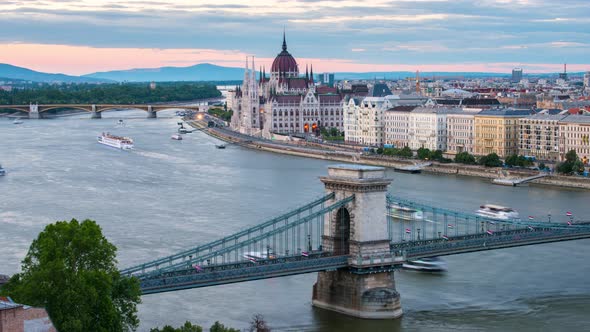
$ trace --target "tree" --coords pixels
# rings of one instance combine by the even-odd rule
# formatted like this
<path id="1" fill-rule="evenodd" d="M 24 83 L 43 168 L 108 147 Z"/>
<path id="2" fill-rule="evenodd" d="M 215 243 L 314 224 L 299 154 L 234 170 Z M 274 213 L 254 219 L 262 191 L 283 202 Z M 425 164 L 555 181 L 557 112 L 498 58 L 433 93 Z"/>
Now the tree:
<path id="1" fill-rule="evenodd" d="M 461 152 L 456 155 L 454 160 L 456 163 L 460 163 L 465 164 L 472 165 L 476 163 L 475 157 L 467 152 Z"/>
<path id="2" fill-rule="evenodd" d="M 541 162 L 538 164 L 538 168 L 541 170 L 545 170 L 546 168 L 546 167 L 545 163 Z"/>
<path id="3" fill-rule="evenodd" d="M 217 321 L 210 327 L 210 332 L 240 332 L 239 330 L 227 327 Z"/>
<path id="4" fill-rule="evenodd" d="M 252 318 L 250 325 L 250 332 L 270 332 L 271 330 L 267 325 L 266 321 L 265 321 L 263 316 L 260 314 L 255 314 Z"/>
<path id="5" fill-rule="evenodd" d="M 502 166 L 502 162 L 499 157 L 496 153 L 492 153 L 485 156 L 480 157 L 479 162 L 479 164 L 483 165 L 487 167 L 500 167 Z"/>
<path id="6" fill-rule="evenodd" d="M 1 291 L 18 302 L 34 306 L 45 307 L 57 331 L 124 331 L 135 330 L 139 323 L 136 306 L 140 301 L 141 290 L 137 278 L 122 277 L 117 270 L 116 249 L 103 235 L 100 227 L 93 220 L 85 220 L 80 223 L 73 218 L 70 222 L 61 221 L 48 225 L 32 243 L 26 256 L 22 262 L 22 272 L 14 275 Z"/>
<path id="7" fill-rule="evenodd" d="M 423 159 L 423 160 L 431 158 L 430 157 L 431 153 L 429 149 L 421 147 L 417 151 L 417 155 L 419 159 Z"/>
<path id="8" fill-rule="evenodd" d="M 518 155 L 514 154 L 509 156 L 505 159 L 505 164 L 509 166 L 517 166 L 519 161 L 518 159 Z"/>
<path id="9" fill-rule="evenodd" d="M 413 153 L 411 149 L 407 146 L 406 145 L 403 149 L 399 150 L 398 155 L 401 157 L 411 158 L 413 155 Z"/>
<path id="10" fill-rule="evenodd" d="M 430 153 L 429 159 L 432 160 L 442 161 L 444 158 L 443 159 L 443 154 L 442 150 L 435 150 Z"/>
<path id="11" fill-rule="evenodd" d="M 161 330 L 158 328 L 154 328 L 150 329 L 150 332 L 202 332 L 203 330 L 201 326 L 195 325 L 188 321 L 186 321 L 183 326 L 179 327 L 180 328 L 175 328 L 169 325 L 165 325 Z"/>
<path id="12" fill-rule="evenodd" d="M 557 166 L 557 172 L 564 174 L 569 175 L 576 173 L 584 173 L 584 165 L 579 159 L 575 150 L 570 150 L 566 155 L 566 160 Z"/>
<path id="13" fill-rule="evenodd" d="M 377 149 L 377 154 L 383 154 L 384 152 L 384 148 L 380 147 Z"/>

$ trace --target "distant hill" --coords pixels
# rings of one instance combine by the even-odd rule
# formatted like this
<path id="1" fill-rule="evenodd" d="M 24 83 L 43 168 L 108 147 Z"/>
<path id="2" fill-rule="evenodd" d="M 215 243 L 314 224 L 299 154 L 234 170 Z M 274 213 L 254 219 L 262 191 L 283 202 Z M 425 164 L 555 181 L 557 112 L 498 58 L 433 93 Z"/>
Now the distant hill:
<path id="1" fill-rule="evenodd" d="M 118 81 L 141 82 L 160 81 L 228 81 L 243 80 L 244 68 L 225 67 L 206 63 L 186 67 L 173 67 L 145 68 L 115 71 L 99 72 L 82 76 L 84 77 L 100 79 L 108 79 Z"/>
<path id="2" fill-rule="evenodd" d="M 86 77 L 73 76 L 62 74 L 44 73 L 13 65 L 0 63 L 0 77 L 7 79 L 9 79 L 49 83 L 55 82 L 80 83 L 84 82 L 93 83 L 107 82 L 109 80 Z"/>

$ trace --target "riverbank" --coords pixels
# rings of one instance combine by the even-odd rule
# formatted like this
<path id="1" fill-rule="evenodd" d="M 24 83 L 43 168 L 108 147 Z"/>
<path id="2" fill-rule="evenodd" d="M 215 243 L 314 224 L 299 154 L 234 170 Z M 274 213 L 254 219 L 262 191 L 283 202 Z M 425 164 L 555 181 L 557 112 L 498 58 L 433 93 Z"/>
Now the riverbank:
<path id="1" fill-rule="evenodd" d="M 190 125 L 212 136 L 231 144 L 235 144 L 249 148 L 271 152 L 296 156 L 342 162 L 396 168 L 415 165 L 414 160 L 375 155 L 364 155 L 358 152 L 343 148 L 338 150 L 318 147 L 319 143 L 308 146 L 301 144 L 276 143 L 236 133 L 226 129 L 216 128 L 207 128 L 205 123 L 197 121 L 187 121 Z M 526 178 L 539 174 L 538 170 L 491 168 L 475 165 L 465 165 L 452 163 L 446 164 L 432 162 L 429 166 L 423 167 L 421 171 L 434 174 L 475 177 L 492 180 L 497 178 L 514 179 Z M 590 190 L 590 178 L 556 175 L 549 175 L 542 178 L 532 180 L 528 183 L 534 185 L 552 186 Z"/>

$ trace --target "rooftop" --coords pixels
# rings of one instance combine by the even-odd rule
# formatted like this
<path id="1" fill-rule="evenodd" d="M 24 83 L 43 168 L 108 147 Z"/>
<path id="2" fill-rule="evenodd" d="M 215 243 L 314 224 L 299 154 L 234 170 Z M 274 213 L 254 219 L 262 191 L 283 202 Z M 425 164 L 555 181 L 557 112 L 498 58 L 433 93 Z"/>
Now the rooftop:
<path id="1" fill-rule="evenodd" d="M 522 117 L 526 116 L 531 115 L 532 111 L 530 110 L 525 110 L 505 109 L 487 109 L 489 110 L 484 110 L 477 114 L 477 115 L 484 116 L 488 116 L 509 117 Z"/>

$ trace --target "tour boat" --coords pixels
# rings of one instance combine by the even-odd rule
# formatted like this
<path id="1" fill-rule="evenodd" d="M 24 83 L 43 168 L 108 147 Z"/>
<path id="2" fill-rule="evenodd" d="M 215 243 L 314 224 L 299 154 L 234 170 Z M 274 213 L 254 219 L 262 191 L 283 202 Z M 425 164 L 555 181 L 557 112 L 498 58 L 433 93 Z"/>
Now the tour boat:
<path id="1" fill-rule="evenodd" d="M 216 148 L 221 149 L 225 149 L 226 147 L 226 145 L 224 144 L 219 144 L 221 145 L 216 145 Z"/>
<path id="2" fill-rule="evenodd" d="M 422 211 L 414 209 L 407 207 L 403 207 L 399 205 L 392 204 L 389 209 L 387 215 L 393 218 L 404 220 L 424 220 L 424 215 Z"/>
<path id="3" fill-rule="evenodd" d="M 402 265 L 403 269 L 425 272 L 443 272 L 447 271 L 447 264 L 443 260 L 438 257 L 432 257 L 430 258 L 424 258 L 407 262 Z"/>
<path id="4" fill-rule="evenodd" d="M 253 262 L 255 262 L 259 260 L 274 259 L 276 258 L 276 255 L 271 251 L 267 252 L 247 252 L 243 254 L 243 257 Z"/>
<path id="5" fill-rule="evenodd" d="M 13 122 L 13 124 L 22 124 L 23 122 L 20 118 L 16 118 Z"/>
<path id="6" fill-rule="evenodd" d="M 183 139 L 181 135 L 177 134 L 173 134 L 171 137 L 171 139 L 176 140 L 181 140 Z"/>
<path id="7" fill-rule="evenodd" d="M 124 150 L 128 150 L 133 148 L 133 141 L 131 138 L 127 137 L 116 136 L 108 133 L 102 133 L 102 135 L 98 137 L 98 143 Z"/>
<path id="8" fill-rule="evenodd" d="M 489 204 L 481 205 L 480 209 L 476 211 L 476 214 L 480 216 L 490 218 L 503 220 L 516 219 L 520 218 L 518 212 L 511 208 L 502 206 Z"/>
<path id="9" fill-rule="evenodd" d="M 4 176 L 6 173 L 5 169 L 0 165 L 0 176 Z"/>

